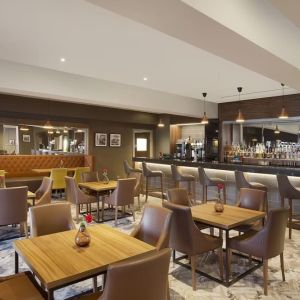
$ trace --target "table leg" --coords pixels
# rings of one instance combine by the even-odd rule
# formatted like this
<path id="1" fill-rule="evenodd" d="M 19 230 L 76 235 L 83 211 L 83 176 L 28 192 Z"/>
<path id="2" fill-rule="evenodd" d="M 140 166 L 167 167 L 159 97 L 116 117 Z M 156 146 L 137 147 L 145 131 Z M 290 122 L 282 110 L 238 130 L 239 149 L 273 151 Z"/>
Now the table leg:
<path id="1" fill-rule="evenodd" d="M 52 289 L 48 289 L 48 293 L 47 298 L 49 300 L 54 300 L 54 291 Z"/>
<path id="2" fill-rule="evenodd" d="M 17 252 L 15 250 L 15 274 L 19 273 L 19 257 Z"/>
<path id="3" fill-rule="evenodd" d="M 226 276 L 225 274 L 226 278 L 225 278 L 227 285 L 229 282 L 229 264 L 228 266 L 230 252 L 228 246 L 227 248 L 229 237 L 229 232 L 230 231 L 226 230 L 226 238 L 225 242 L 226 256 L 225 268 Z"/>
<path id="4" fill-rule="evenodd" d="M 100 200 L 100 195 L 97 195 L 97 221 L 99 224 L 100 220 L 100 202 L 99 204 Z"/>

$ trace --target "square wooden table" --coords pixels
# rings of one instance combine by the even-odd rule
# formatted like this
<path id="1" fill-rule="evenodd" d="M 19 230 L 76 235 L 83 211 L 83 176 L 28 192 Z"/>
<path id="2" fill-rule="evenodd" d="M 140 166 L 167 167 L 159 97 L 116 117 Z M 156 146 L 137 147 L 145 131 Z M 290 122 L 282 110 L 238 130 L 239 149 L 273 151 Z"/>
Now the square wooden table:
<path id="1" fill-rule="evenodd" d="M 146 254 L 156 250 L 156 248 L 150 245 L 106 225 L 102 224 L 88 226 L 88 231 L 91 236 L 91 244 L 87 247 L 77 247 L 74 241 L 77 230 L 66 231 L 64 232 L 15 241 L 14 246 L 16 254 L 16 262 L 19 254 L 31 270 L 38 278 L 48 291 L 48 299 L 53 299 L 53 291 L 70 284 L 89 278 L 94 277 L 107 270 L 109 265 L 126 259 Z"/>
<path id="2" fill-rule="evenodd" d="M 191 207 L 192 216 L 194 220 L 219 229 L 221 230 L 225 230 L 226 234 L 225 247 L 226 255 L 228 255 L 227 247 L 229 236 L 229 231 L 240 225 L 250 223 L 261 219 L 265 217 L 265 212 L 247 209 L 235 206 L 228 205 L 224 205 L 224 211 L 220 213 L 221 212 L 215 212 L 214 203 L 208 203 L 199 205 Z M 229 281 L 229 273 L 226 258 L 226 265 L 225 263 L 226 273 L 226 277 L 224 282 L 215 278 L 211 276 L 206 276 L 208 277 L 217 281 L 225 285 L 225 286 L 229 286 L 245 276 L 256 269 L 261 266 L 261 262 L 257 261 L 258 264 L 244 273 Z M 202 272 L 201 272 L 202 275 L 208 275 Z"/>
<path id="3" fill-rule="evenodd" d="M 103 193 L 109 192 L 114 190 L 117 186 L 117 181 L 113 180 L 112 180 L 107 183 L 101 181 L 97 182 L 84 182 L 77 184 L 80 186 L 78 187 L 84 188 L 91 191 L 95 192 L 97 196 L 97 222 L 100 222 L 100 218 L 99 211 L 100 211 L 99 206 L 100 198 Z M 102 199 L 102 221 L 104 221 L 104 214 L 103 216 L 104 210 L 104 202 Z"/>

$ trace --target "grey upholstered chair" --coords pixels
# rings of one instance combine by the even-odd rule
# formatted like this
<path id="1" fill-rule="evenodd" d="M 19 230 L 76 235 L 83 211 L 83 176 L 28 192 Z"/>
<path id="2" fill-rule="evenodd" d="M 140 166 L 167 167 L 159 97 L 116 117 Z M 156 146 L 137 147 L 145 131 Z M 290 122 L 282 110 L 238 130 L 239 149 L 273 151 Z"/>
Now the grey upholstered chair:
<path id="1" fill-rule="evenodd" d="M 44 177 L 41 185 L 35 193 L 36 197 L 35 204 L 37 206 L 51 203 L 51 199 L 53 180 L 49 177 Z"/>

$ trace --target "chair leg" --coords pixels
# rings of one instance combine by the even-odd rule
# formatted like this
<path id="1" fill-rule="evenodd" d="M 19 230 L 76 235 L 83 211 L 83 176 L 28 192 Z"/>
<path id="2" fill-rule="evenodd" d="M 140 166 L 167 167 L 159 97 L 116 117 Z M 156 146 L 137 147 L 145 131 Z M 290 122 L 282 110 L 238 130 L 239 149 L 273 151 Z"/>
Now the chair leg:
<path id="1" fill-rule="evenodd" d="M 147 202 L 148 198 L 148 177 L 146 177 L 146 195 L 145 202 Z"/>
<path id="2" fill-rule="evenodd" d="M 285 198 L 283 197 L 281 197 L 281 208 L 284 208 L 284 202 Z"/>
<path id="3" fill-rule="evenodd" d="M 76 205 L 76 222 L 78 225 L 79 221 L 79 215 L 80 205 Z"/>
<path id="4" fill-rule="evenodd" d="M 135 216 L 134 205 L 132 205 L 134 204 L 130 205 L 132 213 L 134 223 L 135 221 Z"/>
<path id="5" fill-rule="evenodd" d="M 285 277 L 284 266 L 284 260 L 283 253 L 281 253 L 280 256 L 281 271 L 282 273 L 282 280 L 285 281 Z"/>
<path id="6" fill-rule="evenodd" d="M 289 225 L 288 224 L 289 228 L 289 239 L 293 238 L 292 237 L 292 212 L 293 214 L 292 209 L 292 199 L 289 199 L 289 217 L 288 221 Z"/>
<path id="7" fill-rule="evenodd" d="M 116 204 L 115 209 L 115 226 L 117 226 L 118 210 L 118 206 Z"/>
<path id="8" fill-rule="evenodd" d="M 207 203 L 208 191 L 208 186 L 205 186 L 205 203 Z"/>
<path id="9" fill-rule="evenodd" d="M 196 289 L 196 256 L 194 255 L 195 256 L 191 256 L 191 261 L 192 277 L 192 285 L 194 292 Z"/>
<path id="10" fill-rule="evenodd" d="M 220 277 L 222 281 L 224 276 L 223 273 L 223 249 L 221 246 L 218 252 L 219 261 Z"/>
<path id="11" fill-rule="evenodd" d="M 231 264 L 232 250 L 229 248 L 227 248 L 226 251 L 226 279 L 228 282 L 231 275 Z"/>
<path id="12" fill-rule="evenodd" d="M 98 289 L 97 284 L 97 277 L 93 277 L 93 292 L 96 293 Z"/>
<path id="13" fill-rule="evenodd" d="M 141 209 L 140 204 L 140 193 L 138 196 L 138 205 L 139 211 Z"/>
<path id="14" fill-rule="evenodd" d="M 164 200 L 163 187 L 163 177 L 161 177 L 161 191 L 162 199 L 161 197 L 162 201 Z"/>
<path id="15" fill-rule="evenodd" d="M 267 259 L 263 259 L 263 269 L 264 285 L 264 295 L 268 296 L 268 261 Z"/>
<path id="16" fill-rule="evenodd" d="M 223 190 L 223 201 L 225 205 L 227 200 L 226 197 L 226 186 L 224 183 Z"/>
<path id="17" fill-rule="evenodd" d="M 202 188 L 202 203 L 205 203 L 205 185 L 203 185 Z"/>

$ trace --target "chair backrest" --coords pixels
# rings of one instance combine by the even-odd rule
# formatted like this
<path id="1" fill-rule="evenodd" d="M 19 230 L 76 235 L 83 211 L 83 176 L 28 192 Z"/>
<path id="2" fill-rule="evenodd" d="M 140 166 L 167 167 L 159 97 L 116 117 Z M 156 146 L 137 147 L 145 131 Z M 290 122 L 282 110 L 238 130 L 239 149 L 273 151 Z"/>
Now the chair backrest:
<path id="1" fill-rule="evenodd" d="M 131 167 L 127 161 L 128 160 L 124 160 L 123 163 L 125 173 L 127 176 L 128 177 L 130 173 L 132 173 L 134 171 L 132 167 Z"/>
<path id="2" fill-rule="evenodd" d="M 0 225 L 18 224 L 27 221 L 27 207 L 28 209 L 27 201 L 27 197 L 28 187 L 23 186 L 23 187 L 0 188 Z"/>
<path id="3" fill-rule="evenodd" d="M 287 175 L 279 174 L 277 176 L 278 188 L 280 195 L 282 198 L 295 199 L 299 199 L 300 197 L 300 191 L 299 191 L 293 186 L 289 180 Z"/>
<path id="4" fill-rule="evenodd" d="M 0 188 L 5 188 L 6 187 L 5 180 L 5 170 L 0 170 Z"/>
<path id="5" fill-rule="evenodd" d="M 166 208 L 173 212 L 171 224 L 170 244 L 169 242 L 170 247 L 183 253 L 193 255 L 194 253 L 194 248 L 195 248 L 193 236 L 196 230 L 201 236 L 201 231 L 197 228 L 193 221 L 190 207 L 179 205 L 164 201 L 162 206 Z"/>
<path id="6" fill-rule="evenodd" d="M 245 188 L 241 188 L 240 190 L 239 199 L 237 206 L 253 210 L 262 211 L 266 211 L 266 192 L 262 190 Z"/>
<path id="7" fill-rule="evenodd" d="M 97 171 L 92 171 L 94 172 L 84 172 L 81 174 L 82 180 L 82 182 L 95 182 L 99 181 L 99 176 Z"/>
<path id="8" fill-rule="evenodd" d="M 187 189 L 183 188 L 175 188 L 171 189 L 168 189 L 167 192 L 167 198 L 171 203 L 185 206 L 189 206 L 188 207 L 192 206 L 190 201 Z"/>
<path id="9" fill-rule="evenodd" d="M 203 186 L 208 184 L 209 180 L 209 178 L 206 173 L 203 167 L 198 167 L 198 173 L 200 184 Z"/>
<path id="10" fill-rule="evenodd" d="M 171 210 L 162 207 L 151 205 L 146 205 L 144 209 L 143 214 L 141 221 L 139 225 L 139 229 L 134 236 L 136 238 L 154 246 L 159 250 L 166 248 L 169 246 L 170 231 L 172 212 Z"/>
<path id="11" fill-rule="evenodd" d="M 36 199 L 40 199 L 46 192 L 52 191 L 53 181 L 50 177 L 43 177 L 42 183 L 41 184 L 37 191 L 35 192 L 36 198 Z"/>
<path id="12" fill-rule="evenodd" d="M 178 181 L 180 178 L 180 173 L 179 173 L 177 165 L 171 164 L 171 169 L 172 177 L 174 181 Z"/>
<path id="13" fill-rule="evenodd" d="M 142 171 L 144 176 L 148 176 L 151 175 L 151 169 L 149 169 L 146 162 L 144 160 L 142 163 Z"/>
<path id="14" fill-rule="evenodd" d="M 56 190 L 57 189 L 64 189 L 65 187 L 65 176 L 67 176 L 67 168 L 54 168 L 56 169 L 51 169 L 50 177 L 53 181 L 53 184 L 52 189 Z"/>
<path id="15" fill-rule="evenodd" d="M 39 206 L 30 207 L 29 211 L 30 217 L 30 227 L 31 237 L 35 237 L 69 230 L 75 229 L 71 214 L 71 205 L 68 203 L 56 203 L 54 204 L 50 204 Z"/>
<path id="16" fill-rule="evenodd" d="M 160 251 L 156 251 L 144 256 L 118 263 L 112 264 L 108 267 L 107 278 L 103 294 L 98 300 L 122 300 L 126 299 L 135 300 L 168 300 L 168 274 L 171 249 L 164 249 Z"/>
<path id="17" fill-rule="evenodd" d="M 243 172 L 241 171 L 237 171 L 236 169 L 235 174 L 236 188 L 238 192 L 241 188 L 250 188 L 250 184 L 249 183 L 246 179 Z"/>
<path id="18" fill-rule="evenodd" d="M 82 173 L 85 172 L 90 172 L 90 167 L 78 167 L 76 168 L 75 169 L 74 176 L 73 176 L 75 179 L 77 183 L 82 182 Z"/>
<path id="19" fill-rule="evenodd" d="M 270 210 L 268 216 L 266 224 L 264 228 L 257 234 L 261 234 L 263 238 L 262 239 L 260 244 L 255 246 L 263 247 L 263 252 L 261 257 L 267 258 L 271 258 L 276 256 L 282 253 L 284 249 L 284 245 L 286 228 L 288 217 L 288 209 L 281 208 L 279 209 L 274 209 Z"/>
<path id="20" fill-rule="evenodd" d="M 78 204 L 77 201 L 78 197 L 78 193 L 82 192 L 78 186 L 78 185 L 74 177 L 65 176 L 65 180 L 66 190 L 65 188 L 66 199 L 67 201 L 74 204 Z"/>
<path id="21" fill-rule="evenodd" d="M 116 204 L 120 206 L 129 205 L 134 203 L 134 190 L 136 183 L 136 179 L 134 178 L 128 178 L 124 179 L 118 179 L 117 186 L 117 187 L 114 191 L 111 196 L 116 198 Z"/>
<path id="22" fill-rule="evenodd" d="M 136 179 L 136 183 L 134 189 L 134 195 L 135 197 L 139 196 L 139 195 L 141 192 L 141 188 L 142 182 L 141 177 L 142 179 L 142 174 L 137 172 L 131 172 L 128 174 L 128 178 L 134 178 Z"/>

